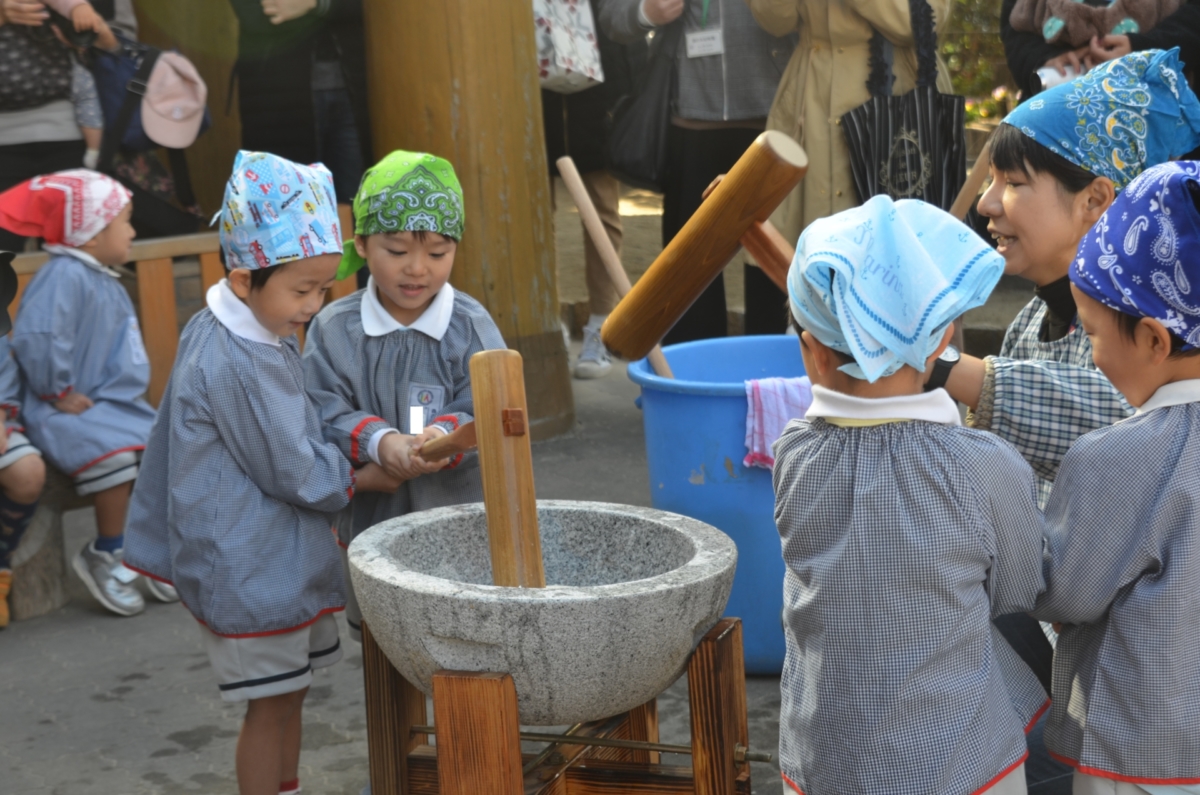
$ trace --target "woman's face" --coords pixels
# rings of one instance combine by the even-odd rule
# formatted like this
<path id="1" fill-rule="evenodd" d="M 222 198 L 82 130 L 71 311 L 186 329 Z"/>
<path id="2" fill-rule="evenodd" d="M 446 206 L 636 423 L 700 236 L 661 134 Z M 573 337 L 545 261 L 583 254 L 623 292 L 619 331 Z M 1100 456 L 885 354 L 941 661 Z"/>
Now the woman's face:
<path id="1" fill-rule="evenodd" d="M 1039 285 L 1048 284 L 1066 275 L 1079 242 L 1100 214 L 1091 211 L 1095 198 L 1087 187 L 1078 194 L 1069 194 L 1052 175 L 1031 171 L 1027 174 L 1019 170 L 1001 170 L 992 165 L 991 184 L 979 200 L 978 212 L 989 219 L 988 229 L 997 242 L 997 250 L 1006 259 L 1005 274 L 1023 276 Z"/>

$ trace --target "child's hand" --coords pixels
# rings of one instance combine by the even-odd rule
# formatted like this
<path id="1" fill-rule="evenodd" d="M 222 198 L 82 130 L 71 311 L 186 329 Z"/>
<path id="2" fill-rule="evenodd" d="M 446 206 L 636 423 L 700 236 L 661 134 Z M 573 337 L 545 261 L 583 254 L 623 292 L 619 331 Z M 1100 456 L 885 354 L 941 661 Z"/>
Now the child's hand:
<path id="1" fill-rule="evenodd" d="M 81 414 L 94 405 L 93 401 L 83 394 L 78 392 L 72 392 L 54 403 L 55 408 L 61 412 L 78 415 Z"/>
<path id="2" fill-rule="evenodd" d="M 391 493 L 396 491 L 403 481 L 392 476 L 381 467 L 373 463 L 370 463 L 356 471 L 355 484 L 355 492 L 362 492 L 369 491 Z"/>
<path id="3" fill-rule="evenodd" d="M 270 20 L 275 25 L 304 16 L 316 7 L 318 0 L 261 0 L 262 11 Z"/>
<path id="4" fill-rule="evenodd" d="M 109 52 L 114 52 L 118 50 L 120 46 L 115 34 L 104 19 L 97 16 L 97 24 L 94 29 L 97 35 L 94 46 Z"/>
<path id="5" fill-rule="evenodd" d="M 421 435 L 413 436 L 396 433 L 387 434 L 380 442 L 378 452 L 380 462 L 389 473 L 404 480 L 409 480 L 444 468 L 446 462 L 427 462 L 416 455 L 416 449 L 439 432 L 427 428 Z"/>
<path id="6" fill-rule="evenodd" d="M 104 25 L 104 21 L 89 3 L 84 2 L 71 10 L 71 18 L 76 32 L 88 30 L 98 31 L 98 25 Z"/>

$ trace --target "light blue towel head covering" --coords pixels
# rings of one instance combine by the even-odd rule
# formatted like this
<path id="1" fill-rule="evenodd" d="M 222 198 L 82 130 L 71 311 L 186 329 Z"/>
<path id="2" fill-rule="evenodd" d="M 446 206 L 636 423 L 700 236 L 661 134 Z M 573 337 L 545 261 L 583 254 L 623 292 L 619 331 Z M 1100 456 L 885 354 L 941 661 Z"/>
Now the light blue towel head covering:
<path id="1" fill-rule="evenodd" d="M 927 358 L 936 350 L 948 325 L 967 310 L 983 304 L 1003 273 L 1004 259 L 964 224 L 936 206 L 917 200 L 894 201 L 882 194 L 860 206 L 814 222 L 801 235 L 788 278 L 790 305 L 797 322 L 823 344 L 856 359 L 839 368 L 851 376 L 873 382 L 898 371 L 905 363 L 923 372 Z"/>
<path id="2" fill-rule="evenodd" d="M 1182 155 L 1200 146 L 1200 103 L 1185 79 L 1177 48 L 1168 51 L 1150 50 L 1132 53 L 1101 65 L 1075 79 L 1039 93 L 1016 108 L 1003 120 L 1055 153 L 1097 176 L 1109 177 L 1119 192 L 1144 169 Z"/>
<path id="3" fill-rule="evenodd" d="M 214 219 L 220 221 L 220 239 L 228 268 L 260 269 L 322 254 L 342 254 L 342 241 L 332 175 L 322 163 L 306 166 L 269 153 L 239 151 L 226 187 L 222 208 Z"/>

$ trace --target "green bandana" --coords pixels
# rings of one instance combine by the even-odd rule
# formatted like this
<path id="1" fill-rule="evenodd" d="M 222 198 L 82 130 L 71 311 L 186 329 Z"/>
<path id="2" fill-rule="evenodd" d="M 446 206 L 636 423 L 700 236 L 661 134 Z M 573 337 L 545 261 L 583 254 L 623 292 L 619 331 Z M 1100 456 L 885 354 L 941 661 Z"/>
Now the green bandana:
<path id="1" fill-rule="evenodd" d="M 445 159 L 424 153 L 416 153 L 397 150 L 391 153 L 365 173 L 353 203 L 355 233 L 366 236 L 397 231 L 423 231 L 434 232 L 461 241 L 464 227 L 463 199 L 462 188 L 451 164 Z M 357 253 L 353 238 L 345 243 L 342 260 L 337 273 L 337 279 L 344 279 L 362 268 L 366 261 Z"/>

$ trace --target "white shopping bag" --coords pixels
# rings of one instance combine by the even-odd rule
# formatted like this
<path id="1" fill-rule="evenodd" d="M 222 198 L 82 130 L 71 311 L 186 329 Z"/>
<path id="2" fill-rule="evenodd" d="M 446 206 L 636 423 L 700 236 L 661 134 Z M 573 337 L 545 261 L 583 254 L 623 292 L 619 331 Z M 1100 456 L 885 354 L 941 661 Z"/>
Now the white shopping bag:
<path id="1" fill-rule="evenodd" d="M 603 82 L 603 77 L 592 9 L 588 0 L 533 0 L 533 6 L 537 40 L 539 76 L 542 88 L 565 94 L 575 93 Z"/>

